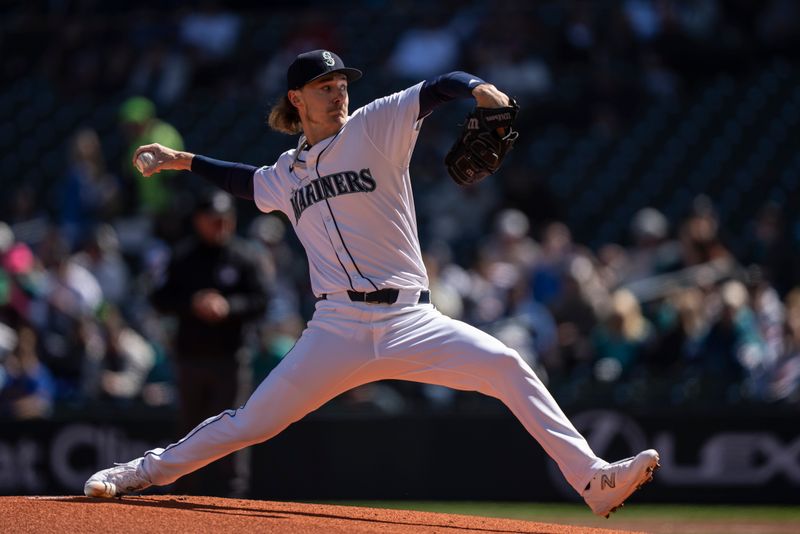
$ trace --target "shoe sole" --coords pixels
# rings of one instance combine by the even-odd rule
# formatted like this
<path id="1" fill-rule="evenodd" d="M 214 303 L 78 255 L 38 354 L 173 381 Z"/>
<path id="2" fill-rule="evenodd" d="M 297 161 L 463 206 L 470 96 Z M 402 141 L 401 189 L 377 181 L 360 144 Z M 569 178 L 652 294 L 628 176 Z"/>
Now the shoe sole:
<path id="1" fill-rule="evenodd" d="M 95 480 L 87 482 L 84 487 L 85 496 L 99 498 L 112 498 L 117 496 L 116 488 L 114 484 L 108 482 Z"/>
<path id="2" fill-rule="evenodd" d="M 607 519 L 616 511 L 624 506 L 624 501 L 626 500 L 634 493 L 642 487 L 653 480 L 655 471 L 660 468 L 660 458 L 656 456 L 656 464 L 652 466 L 648 466 L 645 471 L 646 477 L 628 493 L 625 496 L 620 504 L 610 509 L 604 516 Z"/>

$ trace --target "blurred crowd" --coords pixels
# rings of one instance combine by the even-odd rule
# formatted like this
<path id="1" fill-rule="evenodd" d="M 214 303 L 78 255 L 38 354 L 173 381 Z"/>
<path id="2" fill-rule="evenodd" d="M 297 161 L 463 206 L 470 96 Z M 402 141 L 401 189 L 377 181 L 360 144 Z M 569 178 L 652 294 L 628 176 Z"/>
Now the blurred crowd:
<path id="1" fill-rule="evenodd" d="M 547 98 L 550 116 L 558 115 L 560 121 L 593 123 L 600 128 L 611 128 L 634 112 L 645 97 L 673 97 L 718 71 L 742 71 L 776 54 L 797 59 L 799 46 L 800 6 L 790 0 L 754 2 L 747 0 L 625 0 L 621 1 L 547 0 L 533 3 L 504 0 L 493 2 L 450 0 L 424 5 L 417 0 L 392 1 L 352 0 L 347 11 L 331 17 L 324 2 L 304 2 L 301 10 L 277 3 L 267 12 L 257 3 L 205 0 L 189 2 L 127 3 L 108 4 L 97 0 L 51 2 L 31 2 L 15 7 L 2 22 L 6 41 L 17 45 L 8 49 L 0 73 L 4 81 L 33 74 L 47 78 L 66 93 L 106 95 L 121 92 L 147 95 L 160 107 L 169 107 L 202 90 L 221 96 L 259 94 L 271 99 L 282 86 L 285 67 L 299 50 L 328 47 L 369 72 L 370 83 L 396 89 L 398 80 L 416 81 L 458 68 L 484 76 L 529 103 L 535 97 Z"/>
<path id="2" fill-rule="evenodd" d="M 286 64 L 300 50 L 329 47 L 371 75 L 352 91 L 369 91 L 363 100 L 452 69 L 463 69 L 483 76 L 533 108 L 521 126 L 534 131 L 554 122 L 612 137 L 653 99 L 686 98 L 714 70 L 742 70 L 773 53 L 797 60 L 800 8 L 793 2 L 627 0 L 623 2 L 558 1 L 536 2 L 443 2 L 424 18 L 413 1 L 387 3 L 363 0 L 357 13 L 331 24 L 322 4 L 313 2 L 299 11 L 276 6 L 273 13 L 229 10 L 212 1 L 156 12 L 146 7 L 126 10 L 95 2 L 20 6 L 4 23 L 7 36 L 20 41 L 2 64 L 2 79 L 41 76 L 59 93 L 122 96 L 113 134 L 101 137 L 89 118 L 81 121 L 63 144 L 63 174 L 41 177 L 42 188 L 3 177 L 0 189 L 7 200 L 0 215 L 0 417 L 36 418 L 101 407 L 176 407 L 175 320 L 156 311 L 150 296 L 162 285 L 171 259 L 189 234 L 200 178 L 180 172 L 145 181 L 129 163 L 133 148 L 152 141 L 182 149 L 187 134 L 163 117 L 197 93 L 213 94 L 220 102 L 257 95 L 260 105 L 280 92 Z M 617 242 L 588 246 L 575 237 L 565 216 L 571 207 L 555 200 L 545 176 L 531 176 L 520 160 L 474 188 L 457 188 L 446 176 L 440 159 L 454 136 L 431 117 L 419 140 L 412 168 L 420 230 L 434 304 L 444 313 L 485 329 L 522 353 L 563 404 L 581 403 L 684 407 L 777 403 L 800 407 L 800 264 L 791 233 L 794 213 L 767 201 L 739 236 L 726 235 L 713 198 L 697 196 L 682 216 L 671 220 L 655 207 L 641 206 Z M 266 375 L 292 346 L 313 310 L 305 257 L 284 217 L 240 211 L 238 232 L 257 253 L 268 290 L 267 310 L 245 330 L 243 344 L 250 388 Z M 410 409 L 451 409 L 479 401 L 465 394 L 430 386 L 385 382 L 361 387 L 335 401 L 341 409 L 370 408 L 395 414 Z M 286 149 L 292 142 L 283 137 L 271 153 Z"/>

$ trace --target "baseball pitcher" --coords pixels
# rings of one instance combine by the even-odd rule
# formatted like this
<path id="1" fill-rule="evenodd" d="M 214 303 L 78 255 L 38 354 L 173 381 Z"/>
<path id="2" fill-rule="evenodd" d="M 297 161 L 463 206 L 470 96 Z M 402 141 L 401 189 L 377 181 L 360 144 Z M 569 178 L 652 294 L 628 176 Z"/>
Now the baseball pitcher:
<path id="1" fill-rule="evenodd" d="M 332 51 L 316 50 L 300 54 L 288 68 L 286 93 L 270 112 L 269 123 L 274 130 L 300 135 L 296 147 L 281 154 L 274 164 L 258 168 L 238 163 L 225 162 L 155 144 L 141 146 L 133 159 L 146 177 L 165 170 L 193 170 L 239 198 L 252 200 L 261 212 L 281 211 L 288 216 L 308 256 L 312 289 L 318 299 L 314 315 L 294 347 L 244 404 L 203 421 L 177 443 L 145 452 L 141 458 L 96 473 L 85 483 L 86 496 L 111 497 L 138 492 L 152 485 L 165 485 L 236 450 L 267 440 L 339 394 L 360 385 L 382 379 L 408 380 L 479 392 L 501 400 L 558 465 L 566 480 L 585 500 L 594 513 L 606 517 L 652 476 L 660 458 L 655 450 L 646 450 L 632 458 L 611 463 L 597 457 L 520 354 L 491 336 L 467 324 L 445 317 L 431 304 L 426 271 L 421 256 L 409 170 L 410 160 L 423 120 L 439 106 L 453 99 L 473 97 L 477 105 L 444 161 L 450 175 L 459 184 L 475 183 L 496 171 L 518 136 L 512 126 L 519 106 L 491 84 L 462 71 L 445 74 L 376 100 L 350 113 L 347 87 L 363 75 L 359 70 L 347 67 Z"/>

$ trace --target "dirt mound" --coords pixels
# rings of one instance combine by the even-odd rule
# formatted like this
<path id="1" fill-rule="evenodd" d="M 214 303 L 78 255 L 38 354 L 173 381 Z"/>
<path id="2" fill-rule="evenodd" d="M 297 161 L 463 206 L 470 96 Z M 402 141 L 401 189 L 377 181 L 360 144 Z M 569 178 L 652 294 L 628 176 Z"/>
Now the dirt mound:
<path id="1" fill-rule="evenodd" d="M 219 534 L 249 532 L 310 533 L 318 534 L 394 533 L 461 533 L 480 532 L 560 534 L 620 532 L 610 530 L 538 523 L 527 521 L 412 511 L 294 503 L 167 495 L 126 497 L 122 499 L 103 500 L 72 496 L 60 497 L 0 497 L 0 513 L 3 533 L 58 532 L 111 532 L 115 534 L 136 533 L 214 532 Z"/>

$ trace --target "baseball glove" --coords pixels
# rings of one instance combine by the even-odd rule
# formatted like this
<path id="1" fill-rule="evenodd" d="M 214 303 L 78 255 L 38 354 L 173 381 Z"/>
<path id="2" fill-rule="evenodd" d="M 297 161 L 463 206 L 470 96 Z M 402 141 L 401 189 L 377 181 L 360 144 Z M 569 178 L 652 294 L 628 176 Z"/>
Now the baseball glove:
<path id="1" fill-rule="evenodd" d="M 445 157 L 445 164 L 452 179 L 459 185 L 469 185 L 480 181 L 497 171 L 519 135 L 512 127 L 519 108 L 515 100 L 511 99 L 510 106 L 499 108 L 487 108 L 477 107 L 468 114 L 459 136 Z M 498 129 L 504 129 L 504 135 L 498 134 Z"/>

